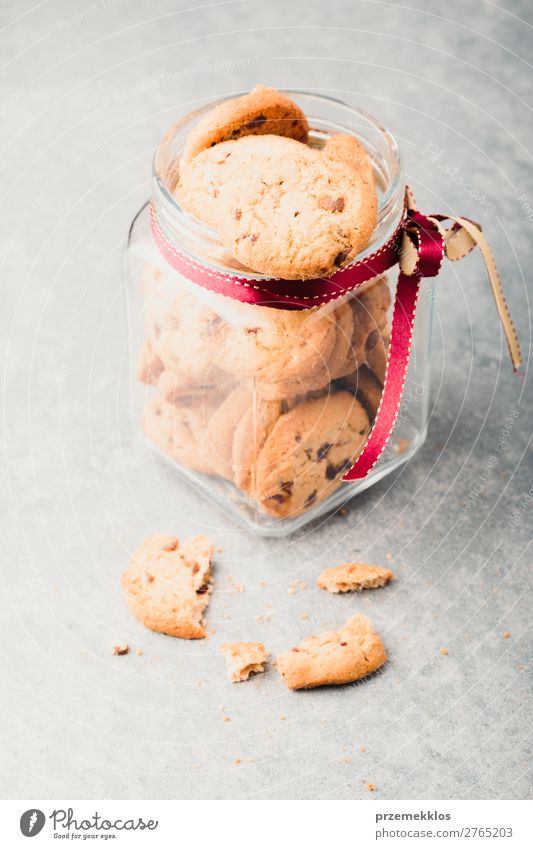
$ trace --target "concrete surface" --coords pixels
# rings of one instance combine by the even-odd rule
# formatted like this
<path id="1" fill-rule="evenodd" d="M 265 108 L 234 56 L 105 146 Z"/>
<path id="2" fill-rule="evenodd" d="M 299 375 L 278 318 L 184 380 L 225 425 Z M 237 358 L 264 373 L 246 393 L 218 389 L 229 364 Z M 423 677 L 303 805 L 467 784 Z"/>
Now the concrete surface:
<path id="1" fill-rule="evenodd" d="M 375 783 L 377 798 L 525 798 L 528 794 L 527 644 L 532 619 L 526 596 L 531 553 L 531 379 L 513 377 L 479 255 L 444 269 L 438 284 L 430 431 L 424 450 L 404 470 L 359 498 L 345 518 L 338 517 L 282 542 L 252 539 L 178 481 L 131 432 L 125 411 L 126 342 L 120 254 L 131 217 L 147 195 L 152 149 L 175 117 L 204 99 L 264 83 L 317 90 L 347 99 L 380 116 L 400 140 L 409 181 L 425 211 L 453 210 L 482 221 L 497 258 L 521 337 L 528 371 L 531 328 L 529 295 L 533 254 L 533 195 L 530 49 L 533 11 L 527 0 L 505 4 L 413 1 L 408 4 L 338 0 L 319 2 L 215 2 L 201 7 L 190 0 L 128 3 L 122 0 L 29 3 L 7 0 L 0 7 L 1 244 L 3 469 L 2 500 L 0 791 L 5 797 L 120 798 L 367 798 L 366 782 Z M 204 530 L 223 548 L 208 620 L 217 633 L 208 641 L 185 643 L 149 633 L 129 617 L 118 590 L 118 576 L 137 542 L 155 529 L 185 535 Z M 318 628 L 341 622 L 357 609 L 370 614 L 392 657 L 384 673 L 358 686 L 294 694 L 285 690 L 274 671 L 239 687 L 225 683 L 218 642 L 243 636 L 265 640 L 274 654 Z M 356 556 L 385 564 L 389 552 L 398 578 L 391 588 L 357 597 L 332 598 L 314 589 L 314 578 L 324 566 Z M 110 651 L 115 640 L 125 640 L 145 653 L 117 658 Z M 290 581 L 305 580 L 306 590 L 288 594 Z M 233 593 L 229 575 L 246 588 Z M 270 611 L 269 623 L 255 620 Z"/>

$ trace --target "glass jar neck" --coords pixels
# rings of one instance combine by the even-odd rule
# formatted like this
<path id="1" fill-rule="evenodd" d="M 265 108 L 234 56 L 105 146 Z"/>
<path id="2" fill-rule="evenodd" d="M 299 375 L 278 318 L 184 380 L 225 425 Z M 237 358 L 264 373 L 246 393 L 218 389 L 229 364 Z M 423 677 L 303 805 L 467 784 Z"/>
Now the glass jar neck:
<path id="1" fill-rule="evenodd" d="M 360 261 L 387 242 L 396 228 L 403 214 L 405 186 L 402 177 L 398 147 L 392 135 L 369 114 L 332 98 L 294 91 L 284 92 L 299 105 L 307 115 L 310 127 L 309 145 L 321 148 L 330 136 L 336 133 L 349 133 L 363 143 L 373 163 L 378 195 L 378 220 L 370 244 L 355 260 Z M 224 100 L 218 100 L 183 117 L 166 133 L 156 151 L 153 163 L 152 202 L 159 227 L 170 242 L 179 250 L 206 265 L 224 271 L 239 271 L 239 275 L 257 279 L 263 275 L 246 271 L 227 254 L 217 233 L 188 214 L 177 202 L 174 192 L 179 179 L 179 157 L 188 134 L 211 109 Z"/>

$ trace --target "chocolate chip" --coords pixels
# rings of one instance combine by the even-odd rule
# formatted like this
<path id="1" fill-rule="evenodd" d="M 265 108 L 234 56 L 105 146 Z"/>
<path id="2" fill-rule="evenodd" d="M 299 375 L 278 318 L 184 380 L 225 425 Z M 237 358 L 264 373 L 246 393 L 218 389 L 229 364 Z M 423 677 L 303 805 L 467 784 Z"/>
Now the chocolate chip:
<path id="1" fill-rule="evenodd" d="M 248 328 L 245 328 L 244 331 L 247 335 L 255 335 L 259 332 L 260 328 L 258 327 L 252 327 Z"/>
<path id="2" fill-rule="evenodd" d="M 208 590 L 208 584 L 204 584 L 195 592 L 198 594 L 205 594 Z"/>
<path id="3" fill-rule="evenodd" d="M 234 214 L 235 220 L 240 220 L 242 215 L 242 210 L 238 208 L 237 207 Z"/>
<path id="4" fill-rule="evenodd" d="M 338 253 L 334 260 L 334 264 L 339 267 L 343 264 L 349 255 L 351 248 L 347 249 L 349 250 L 342 251 Z"/>
<path id="5" fill-rule="evenodd" d="M 373 330 L 369 335 L 366 342 L 365 347 L 368 352 L 372 351 L 375 347 L 378 342 L 379 337 L 380 339 L 380 334 L 378 330 Z"/>
<path id="6" fill-rule="evenodd" d="M 319 447 L 317 451 L 317 455 L 316 457 L 317 461 L 322 460 L 327 454 L 331 448 L 333 444 L 326 442 Z"/>
<path id="7" fill-rule="evenodd" d="M 216 316 L 216 317 L 208 321 L 206 325 L 206 330 L 210 333 L 223 324 L 224 324 L 224 320 L 220 316 Z"/>
<path id="8" fill-rule="evenodd" d="M 255 118 L 251 121 L 245 124 L 244 127 L 247 129 L 253 129 L 260 126 L 265 123 L 267 119 L 265 115 L 261 114 Z"/>
<path id="9" fill-rule="evenodd" d="M 340 642 L 340 645 L 342 646 L 346 646 L 349 644 L 346 642 Z"/>
<path id="10" fill-rule="evenodd" d="M 329 480 L 333 480 L 342 473 L 350 468 L 353 462 L 348 458 L 337 465 L 331 463 L 327 465 L 326 472 L 326 478 Z"/>
<path id="11" fill-rule="evenodd" d="M 345 206 L 345 202 L 343 197 L 339 197 L 335 198 L 330 195 L 323 195 L 319 200 L 319 208 L 332 212 L 342 212 Z"/>
<path id="12" fill-rule="evenodd" d="M 311 460 L 312 458 L 312 453 L 311 449 L 307 448 L 305 448 L 304 451 L 308 459 Z"/>
<path id="13" fill-rule="evenodd" d="M 289 406 L 286 400 L 282 400 L 280 407 L 280 410 L 282 414 L 284 414 L 288 412 L 289 408 Z"/>
<path id="14" fill-rule="evenodd" d="M 257 241 L 258 237 L 258 235 L 256 234 L 252 234 L 251 237 L 251 242 L 254 243 Z"/>
<path id="15" fill-rule="evenodd" d="M 306 499 L 304 507 L 309 507 L 315 502 L 317 495 L 317 490 L 314 490 Z"/>
<path id="16" fill-rule="evenodd" d="M 272 501 L 283 504 L 286 500 L 286 495 L 285 495 L 281 493 L 275 493 L 274 495 L 268 496 L 267 500 Z"/>
<path id="17" fill-rule="evenodd" d="M 281 482 L 280 486 L 283 491 L 289 495 L 292 495 L 294 481 L 290 480 L 290 481 Z"/>

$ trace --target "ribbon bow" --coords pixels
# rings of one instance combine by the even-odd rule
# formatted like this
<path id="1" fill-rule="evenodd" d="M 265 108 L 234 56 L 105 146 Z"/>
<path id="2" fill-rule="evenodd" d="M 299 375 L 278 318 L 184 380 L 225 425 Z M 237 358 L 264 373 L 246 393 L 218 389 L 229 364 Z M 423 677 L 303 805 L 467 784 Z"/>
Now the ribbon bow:
<path id="1" fill-rule="evenodd" d="M 342 478 L 346 481 L 364 478 L 372 470 L 388 443 L 399 412 L 411 349 L 413 328 L 420 285 L 423 278 L 438 276 L 445 255 L 451 261 L 460 260 L 478 245 L 485 262 L 492 291 L 509 350 L 514 371 L 518 371 L 522 361 L 518 338 L 505 299 L 496 265 L 487 242 L 478 224 L 462 217 L 436 215 L 426 216 L 418 211 L 413 193 L 406 187 L 404 217 L 388 242 L 366 258 L 343 268 L 328 278 L 305 280 L 282 280 L 271 278 L 244 278 L 202 264 L 193 257 L 177 250 L 161 230 L 152 204 L 150 204 L 151 231 L 158 249 L 167 262 L 185 278 L 203 287 L 241 302 L 281 309 L 308 309 L 340 298 L 399 263 L 400 270 L 393 309 L 386 376 L 380 403 L 369 438 L 353 466 Z M 442 221 L 453 221 L 452 226 L 444 227 Z"/>

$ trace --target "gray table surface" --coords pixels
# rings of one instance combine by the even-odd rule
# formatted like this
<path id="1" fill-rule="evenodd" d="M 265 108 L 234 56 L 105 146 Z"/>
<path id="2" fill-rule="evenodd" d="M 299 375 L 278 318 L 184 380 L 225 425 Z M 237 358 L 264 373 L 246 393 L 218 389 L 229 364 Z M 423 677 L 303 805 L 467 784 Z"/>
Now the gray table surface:
<path id="1" fill-rule="evenodd" d="M 0 792 L 6 798 L 368 798 L 367 781 L 378 787 L 373 798 L 525 798 L 528 794 L 528 640 L 531 618 L 527 603 L 533 499 L 531 472 L 530 288 L 533 260 L 531 75 L 532 7 L 526 0 L 507 2 L 505 11 L 492 2 L 331 0 L 326 3 L 247 0 L 198 4 L 188 0 L 131 3 L 121 0 L 4 1 L 0 7 L 1 202 L 2 483 Z M 429 437 L 421 453 L 402 470 L 357 499 L 346 515 L 281 541 L 254 539 L 177 479 L 130 430 L 126 409 L 126 336 L 120 258 L 130 219 L 148 194 L 152 149 L 176 116 L 206 99 L 250 88 L 257 83 L 322 91 L 378 114 L 401 144 L 408 179 L 425 211 L 455 211 L 481 221 L 495 252 L 524 349 L 526 378 L 513 377 L 479 255 L 445 268 L 438 282 Z M 147 632 L 128 615 L 119 592 L 118 577 L 135 545 L 155 530 L 184 536 L 205 531 L 222 547 L 208 620 L 216 632 L 208 641 L 182 642 Z M 358 686 L 291 694 L 274 671 L 238 687 L 226 683 L 217 643 L 243 636 L 264 640 L 273 654 L 359 610 L 369 614 L 387 644 L 391 660 L 385 672 Z M 324 566 L 355 557 L 385 563 L 389 554 L 398 579 L 392 587 L 358 597 L 332 597 L 314 588 L 315 576 Z M 111 646 L 124 639 L 144 654 L 113 657 Z M 305 591 L 287 593 L 294 579 L 305 581 Z M 246 589 L 234 592 L 229 575 Z"/>

